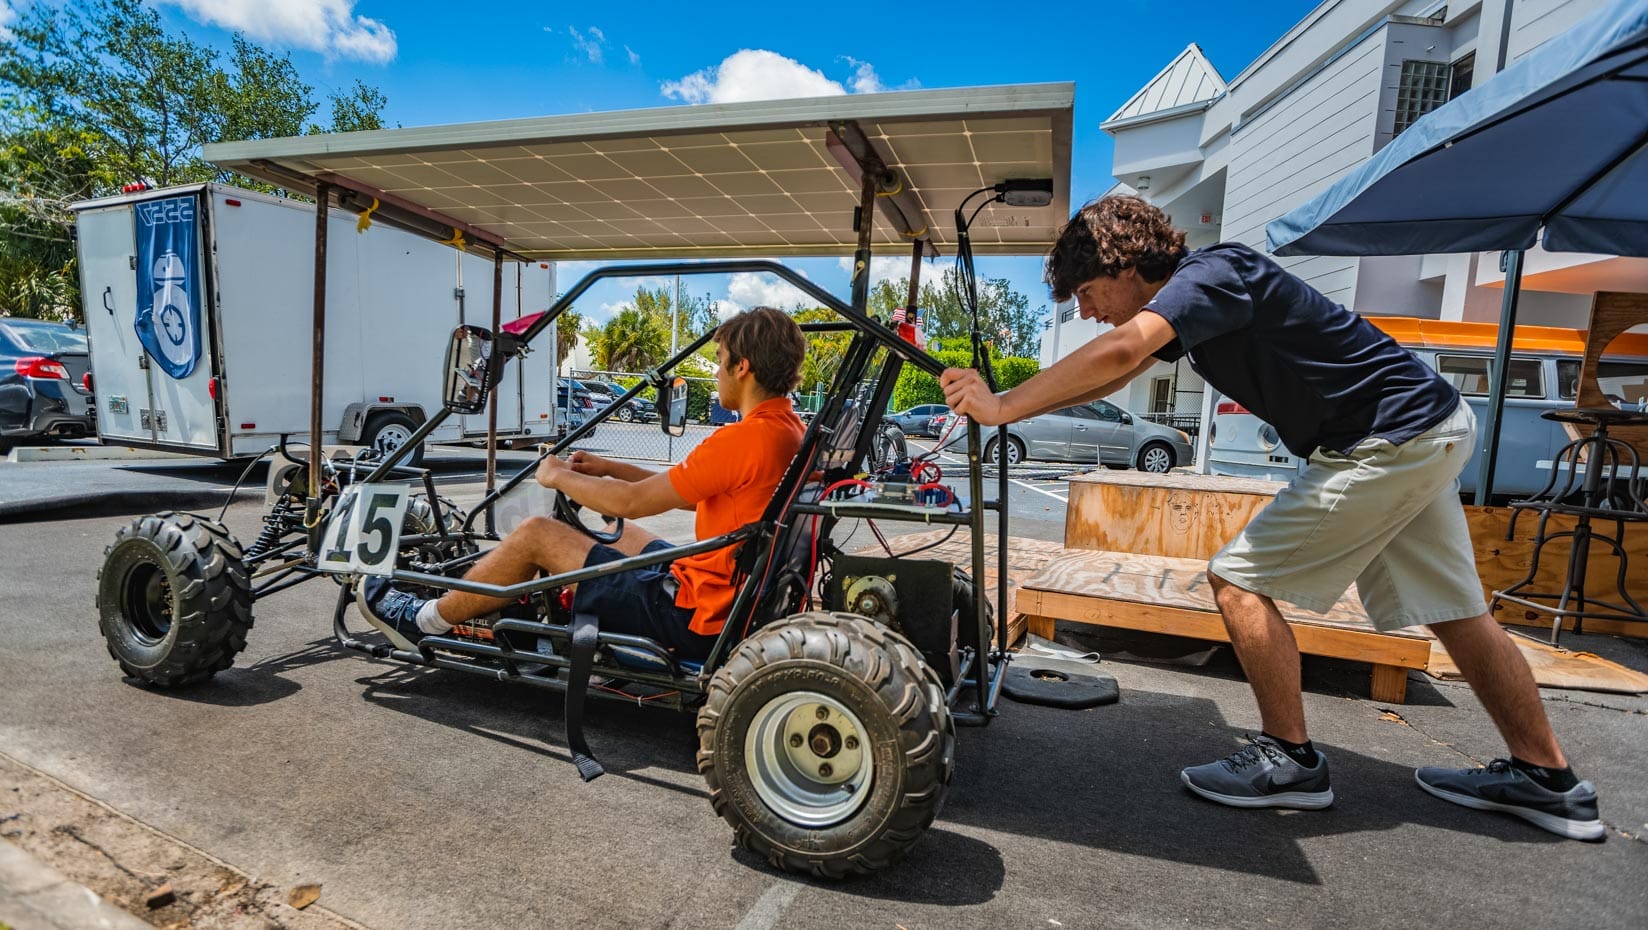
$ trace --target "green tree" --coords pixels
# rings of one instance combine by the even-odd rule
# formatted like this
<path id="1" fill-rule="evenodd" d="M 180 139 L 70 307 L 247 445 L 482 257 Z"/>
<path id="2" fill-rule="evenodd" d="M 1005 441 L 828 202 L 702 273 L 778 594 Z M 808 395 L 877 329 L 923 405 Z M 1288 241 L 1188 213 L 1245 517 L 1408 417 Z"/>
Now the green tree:
<path id="1" fill-rule="evenodd" d="M 376 88 L 365 84 L 357 79 L 349 90 L 340 94 L 332 94 L 329 98 L 332 116 L 330 132 L 346 132 L 384 129 L 381 115 L 387 104 L 387 97 Z M 323 131 L 317 127 L 311 126 L 310 133 Z"/>
<path id="2" fill-rule="evenodd" d="M 158 186 L 216 179 L 269 190 L 271 186 L 217 171 L 201 159 L 201 145 L 217 141 L 299 135 L 316 109 L 312 88 L 300 79 L 290 60 L 236 35 L 225 57 L 181 33 L 168 33 L 156 9 L 140 0 L 39 0 L 23 10 L 0 43 L 0 296 L 2 310 L 53 313 L 52 304 L 77 305 L 69 205 L 79 200 L 115 193 L 124 182 L 145 178 Z M 386 101 L 380 91 L 357 82 L 348 92 L 331 95 L 332 131 L 378 128 Z"/>
<path id="3" fill-rule="evenodd" d="M 803 362 L 800 390 L 804 392 L 826 389 L 833 382 L 852 337 L 851 333 L 815 333 L 807 335 L 808 350 Z M 835 312 L 824 308 L 811 308 L 796 311 L 793 315 L 798 323 L 831 322 L 840 319 Z"/>
<path id="4" fill-rule="evenodd" d="M 559 373 L 568 356 L 577 348 L 585 322 L 584 316 L 574 311 L 568 310 L 556 318 L 556 342 L 557 354 L 554 370 Z"/>
<path id="5" fill-rule="evenodd" d="M 979 281 L 979 324 L 985 340 L 1006 356 L 1034 356 L 1039 354 L 1040 339 L 1048 309 L 1045 305 L 1032 309 L 1028 296 L 1013 289 L 1006 278 L 987 278 Z M 971 336 L 972 320 L 961 299 L 959 274 L 953 269 L 944 269 L 935 280 L 929 278 L 921 285 L 919 302 L 922 313 L 924 334 L 930 344 L 942 340 L 948 345 L 957 338 L 965 340 Z M 907 301 L 909 278 L 879 281 L 871 290 L 869 304 L 872 310 L 883 317 Z"/>

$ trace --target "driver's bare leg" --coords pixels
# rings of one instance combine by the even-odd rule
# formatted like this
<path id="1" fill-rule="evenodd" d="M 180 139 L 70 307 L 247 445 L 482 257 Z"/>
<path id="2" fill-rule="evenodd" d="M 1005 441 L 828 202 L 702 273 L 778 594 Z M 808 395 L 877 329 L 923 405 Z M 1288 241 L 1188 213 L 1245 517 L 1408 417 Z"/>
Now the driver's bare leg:
<path id="1" fill-rule="evenodd" d="M 465 580 L 498 585 L 512 585 L 532 579 L 541 571 L 554 575 L 583 568 L 593 542 L 589 537 L 565 523 L 541 515 L 526 520 L 476 563 L 464 576 Z M 511 601 L 452 590 L 439 599 L 437 606 L 440 617 L 448 623 L 458 624 L 500 609 Z M 627 527 L 622 542 L 630 540 L 631 532 Z"/>
<path id="2" fill-rule="evenodd" d="M 626 523 L 621 537 L 617 542 L 609 545 L 626 556 L 632 556 L 639 555 L 646 546 L 655 541 L 660 541 L 659 537 L 631 523 Z"/>

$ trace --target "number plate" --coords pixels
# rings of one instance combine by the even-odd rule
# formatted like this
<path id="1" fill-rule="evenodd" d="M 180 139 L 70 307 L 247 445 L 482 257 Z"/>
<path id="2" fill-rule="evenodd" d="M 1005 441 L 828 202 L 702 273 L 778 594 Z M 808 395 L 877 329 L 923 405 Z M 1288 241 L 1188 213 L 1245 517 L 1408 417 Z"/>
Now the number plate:
<path id="1" fill-rule="evenodd" d="M 394 570 L 399 538 L 411 490 L 407 485 L 359 484 L 346 487 L 341 493 L 326 526 L 316 564 L 317 569 L 327 572 L 389 576 Z"/>

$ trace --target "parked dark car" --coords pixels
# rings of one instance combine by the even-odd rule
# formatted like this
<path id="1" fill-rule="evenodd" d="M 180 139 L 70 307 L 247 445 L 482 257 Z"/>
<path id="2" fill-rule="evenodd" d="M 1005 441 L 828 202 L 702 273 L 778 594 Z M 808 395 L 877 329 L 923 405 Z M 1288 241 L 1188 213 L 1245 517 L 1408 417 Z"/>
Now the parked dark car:
<path id="1" fill-rule="evenodd" d="M 561 432 L 566 432 L 580 427 L 598 411 L 590 393 L 580 384 L 569 378 L 558 378 L 557 383 L 557 413 Z M 594 436 L 595 429 L 591 429 L 585 436 Z"/>
<path id="2" fill-rule="evenodd" d="M 943 404 L 921 404 L 888 415 L 883 419 L 896 425 L 907 435 L 936 436 L 932 428 L 934 419 L 940 415 L 949 413 L 949 408 Z"/>
<path id="3" fill-rule="evenodd" d="M 95 435 L 95 402 L 93 398 L 87 338 L 85 332 L 60 323 L 20 318 L 0 318 L 0 451 L 18 442 L 48 437 L 73 437 Z"/>
<path id="4" fill-rule="evenodd" d="M 622 422 L 652 422 L 658 418 L 654 402 L 638 396 L 633 398 L 615 413 L 612 418 Z M 579 382 L 590 394 L 597 408 L 607 406 L 614 402 L 624 393 L 625 389 L 616 384 L 598 380 L 583 380 Z"/>

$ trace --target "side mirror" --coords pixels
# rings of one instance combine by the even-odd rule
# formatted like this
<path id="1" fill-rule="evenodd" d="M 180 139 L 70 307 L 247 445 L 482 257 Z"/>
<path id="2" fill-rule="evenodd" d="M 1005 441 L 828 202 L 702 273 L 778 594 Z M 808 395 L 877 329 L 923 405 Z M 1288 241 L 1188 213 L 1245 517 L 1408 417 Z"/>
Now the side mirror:
<path id="1" fill-rule="evenodd" d="M 445 360 L 443 397 L 446 409 L 459 414 L 476 414 L 485 411 L 489 393 L 498 380 L 493 369 L 493 334 L 487 329 L 466 325 L 455 328 L 448 345 Z"/>
<path id="2" fill-rule="evenodd" d="M 1129 425 L 1133 423 L 1133 418 L 1131 414 L 1124 412 L 1120 414 L 1120 422 L 1125 425 Z"/>
<path id="3" fill-rule="evenodd" d="M 684 377 L 667 376 L 660 379 L 656 386 L 659 410 L 663 431 L 674 438 L 684 436 L 688 415 L 688 383 Z"/>

